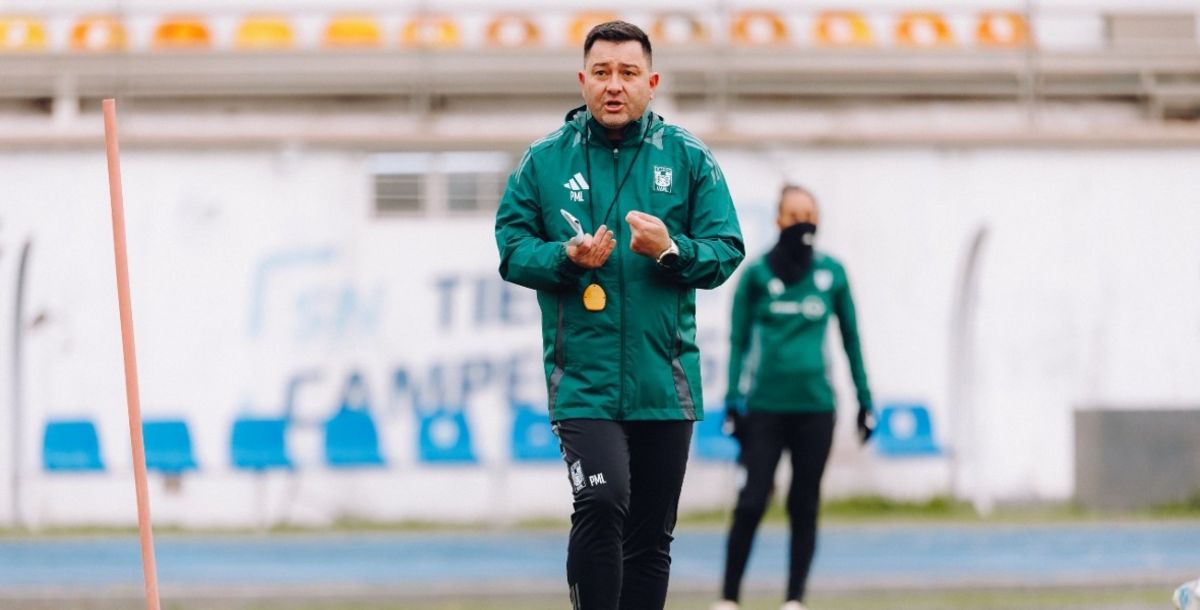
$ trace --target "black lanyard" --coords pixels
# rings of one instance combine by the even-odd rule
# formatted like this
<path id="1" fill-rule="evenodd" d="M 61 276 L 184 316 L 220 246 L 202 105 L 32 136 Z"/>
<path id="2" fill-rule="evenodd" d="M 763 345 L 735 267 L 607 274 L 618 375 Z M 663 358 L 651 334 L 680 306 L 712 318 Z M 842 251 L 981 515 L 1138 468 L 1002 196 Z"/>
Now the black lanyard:
<path id="1" fill-rule="evenodd" d="M 620 181 L 614 194 L 613 198 L 601 219 L 600 223 L 595 222 L 592 196 L 589 192 L 588 201 L 589 219 L 592 223 L 592 232 L 596 231 L 601 223 L 606 224 L 609 216 L 617 202 L 621 191 L 629 178 L 635 166 L 639 155 L 645 144 L 645 139 L 643 138 L 636 151 L 624 176 Z M 586 149 L 587 144 L 585 142 L 585 170 L 589 184 L 593 184 L 590 169 L 590 151 Z M 620 168 L 614 167 L 614 173 Z M 614 165 L 617 163 L 614 159 Z"/>

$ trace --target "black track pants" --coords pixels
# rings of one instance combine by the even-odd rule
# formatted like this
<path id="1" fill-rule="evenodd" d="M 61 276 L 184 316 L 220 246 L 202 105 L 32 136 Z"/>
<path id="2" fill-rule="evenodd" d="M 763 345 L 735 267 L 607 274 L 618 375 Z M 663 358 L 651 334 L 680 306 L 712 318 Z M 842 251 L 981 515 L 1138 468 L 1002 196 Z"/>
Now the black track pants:
<path id="1" fill-rule="evenodd" d="M 574 495 L 572 525 L 568 547 L 567 576 L 573 607 L 577 610 L 661 610 L 665 604 L 671 563 L 670 547 L 694 423 L 689 421 L 651 421 L 619 422 L 585 419 L 557 421 L 556 426 Z"/>
<path id="2" fill-rule="evenodd" d="M 775 472 L 783 450 L 787 449 L 791 457 L 792 477 L 787 503 L 791 534 L 787 600 L 803 600 L 809 571 L 815 550 L 817 520 L 820 498 L 820 485 L 831 447 L 834 427 L 834 413 L 777 413 L 749 412 L 743 421 L 745 434 L 742 439 L 742 466 L 745 470 L 745 481 L 739 493 L 728 540 L 723 590 L 723 599 L 738 601 L 742 579 L 751 550 L 755 533 L 771 497 Z"/>

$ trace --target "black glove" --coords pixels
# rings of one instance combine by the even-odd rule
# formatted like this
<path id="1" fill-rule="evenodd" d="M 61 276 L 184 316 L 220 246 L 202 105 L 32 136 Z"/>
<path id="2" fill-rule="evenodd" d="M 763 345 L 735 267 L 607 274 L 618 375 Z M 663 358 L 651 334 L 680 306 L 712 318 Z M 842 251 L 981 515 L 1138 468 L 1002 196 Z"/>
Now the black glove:
<path id="1" fill-rule="evenodd" d="M 740 443 L 743 438 L 745 430 L 744 425 L 744 413 L 743 400 L 726 400 L 724 419 L 722 429 L 725 434 L 735 439 Z"/>
<path id="2" fill-rule="evenodd" d="M 860 442 L 865 445 L 873 434 L 875 427 L 875 419 L 873 411 L 870 406 L 860 406 L 856 418 L 858 433 L 860 438 Z"/>

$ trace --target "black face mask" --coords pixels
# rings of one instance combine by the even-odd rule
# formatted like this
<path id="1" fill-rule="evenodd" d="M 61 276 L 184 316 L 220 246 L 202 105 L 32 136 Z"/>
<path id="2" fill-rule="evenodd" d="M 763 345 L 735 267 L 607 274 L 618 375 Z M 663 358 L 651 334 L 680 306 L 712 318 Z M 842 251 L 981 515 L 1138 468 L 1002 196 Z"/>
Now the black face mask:
<path id="1" fill-rule="evenodd" d="M 792 225 L 781 231 L 779 242 L 767 255 L 767 263 L 775 275 L 786 284 L 792 284 L 806 276 L 811 267 L 813 258 L 815 235 L 817 228 L 815 224 L 804 222 Z"/>

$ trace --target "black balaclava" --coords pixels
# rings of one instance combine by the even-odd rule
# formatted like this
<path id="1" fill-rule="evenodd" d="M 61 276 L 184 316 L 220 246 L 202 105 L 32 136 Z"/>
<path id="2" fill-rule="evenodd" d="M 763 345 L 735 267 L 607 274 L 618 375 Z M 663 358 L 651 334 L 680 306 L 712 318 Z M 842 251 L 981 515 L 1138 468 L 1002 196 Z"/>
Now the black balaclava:
<path id="1" fill-rule="evenodd" d="M 813 257 L 813 247 L 817 227 L 814 223 L 802 222 L 789 226 L 781 231 L 778 243 L 767 255 L 767 263 L 775 275 L 786 284 L 792 284 L 803 278 L 811 268 Z"/>

